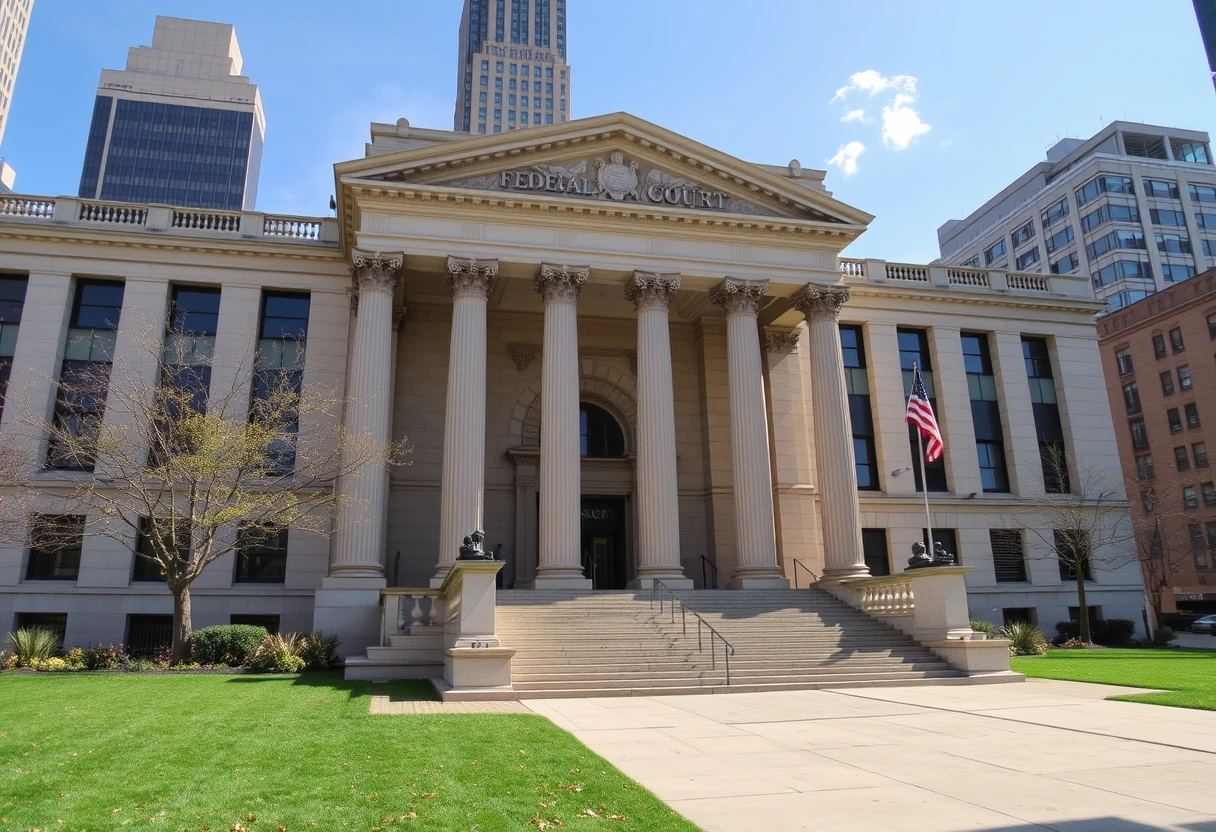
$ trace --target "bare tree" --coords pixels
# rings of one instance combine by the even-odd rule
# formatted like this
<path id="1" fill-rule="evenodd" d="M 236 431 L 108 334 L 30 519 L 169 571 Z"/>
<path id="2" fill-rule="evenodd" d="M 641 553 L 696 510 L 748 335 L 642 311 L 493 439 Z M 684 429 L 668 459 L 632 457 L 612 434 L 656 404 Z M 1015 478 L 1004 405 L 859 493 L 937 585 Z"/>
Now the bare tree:
<path id="1" fill-rule="evenodd" d="M 364 406 L 314 386 L 302 391 L 303 350 L 287 341 L 277 345 L 273 356 L 247 349 L 248 359 L 218 386 L 211 383 L 213 341 L 180 330 L 166 335 L 162 324 L 143 336 L 131 336 L 136 346 L 125 363 L 94 362 L 65 371 L 57 384 L 56 416 L 51 420 L 30 418 L 32 427 L 48 437 L 47 466 L 93 473 L 75 476 L 55 490 L 72 513 L 90 515 L 85 534 L 112 538 L 129 545 L 137 539 L 136 556 L 152 563 L 164 577 L 174 600 L 173 661 L 186 661 L 192 629 L 190 585 L 221 556 L 267 541 L 284 529 L 329 536 L 338 507 L 348 522 L 375 507 L 351 505 L 336 486 L 339 479 L 361 469 L 403 464 L 409 449 L 404 442 L 385 443 L 348 432 L 343 425 L 344 409 Z M 32 538 L 57 534 L 53 523 L 31 530 Z"/>
<path id="2" fill-rule="evenodd" d="M 1156 477 L 1156 472 L 1145 472 L 1138 478 L 1137 487 L 1141 510 L 1132 512 L 1132 520 L 1137 548 L 1155 621 L 1160 622 L 1162 597 L 1173 584 L 1172 578 L 1193 556 L 1196 549 L 1206 547 L 1202 529 L 1193 523 L 1182 504 L 1174 499 L 1164 500 L 1159 497 L 1159 491 L 1177 495 L 1184 484 L 1179 476 Z"/>
<path id="3" fill-rule="evenodd" d="M 1079 639 L 1085 643 L 1092 643 L 1091 626 L 1086 596 L 1086 579 L 1095 563 L 1113 566 L 1136 561 L 1135 538 L 1129 519 L 1129 507 L 1121 481 L 1114 479 L 1105 468 L 1093 460 L 1076 458 L 1056 449 L 1043 451 L 1044 482 L 1048 485 L 1038 517 L 1039 522 L 1027 526 L 1028 531 L 1040 540 L 1047 554 L 1039 556 L 1057 561 L 1075 581 L 1079 611 Z"/>

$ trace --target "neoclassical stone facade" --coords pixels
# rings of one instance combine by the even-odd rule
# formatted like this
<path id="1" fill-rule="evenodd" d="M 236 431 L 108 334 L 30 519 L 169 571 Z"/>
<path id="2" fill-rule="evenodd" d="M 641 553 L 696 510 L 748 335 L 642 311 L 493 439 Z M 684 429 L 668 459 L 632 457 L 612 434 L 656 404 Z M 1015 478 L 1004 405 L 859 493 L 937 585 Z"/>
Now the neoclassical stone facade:
<path id="1" fill-rule="evenodd" d="M 274 616 L 283 630 L 317 628 L 340 632 L 350 653 L 378 639 L 380 589 L 437 586 L 454 563 L 462 537 L 479 527 L 503 558 L 505 587 L 586 590 L 667 586 L 754 589 L 837 581 L 881 569 L 900 571 L 925 522 L 903 412 L 902 338 L 915 331 L 927 346 L 947 451 L 942 490 L 932 493 L 934 527 L 949 530 L 966 566 L 973 616 L 995 620 L 1029 611 L 1045 627 L 1068 616 L 1071 594 L 1038 543 L 1025 538 L 1023 579 L 1010 584 L 993 554 L 990 531 L 1026 527 L 1042 504 L 1040 464 L 1022 343 L 1031 338 L 1048 344 L 1068 450 L 1119 470 L 1092 320 L 1096 307 L 1084 280 L 840 259 L 872 217 L 831 197 L 820 171 L 748 164 L 633 117 L 619 114 L 490 137 L 374 124 L 366 158 L 336 164 L 338 217 L 323 221 L 241 214 L 238 233 L 182 227 L 173 208 L 151 207 L 137 226 L 84 222 L 80 201 L 19 199 L 0 212 L 0 270 L 29 277 L 12 382 L 56 376 L 74 284 L 86 276 L 126 281 L 119 343 L 138 302 L 156 319 L 177 283 L 214 286 L 221 290 L 216 366 L 240 360 L 227 353 L 257 330 L 260 298 L 281 288 L 310 297 L 304 384 L 331 382 L 346 396 L 345 430 L 379 441 L 406 440 L 413 449 L 405 466 L 362 465 L 333 485 L 345 496 L 329 537 L 289 535 L 282 583 L 243 583 L 231 560 L 217 562 L 200 583 L 194 606 L 197 626 L 252 614 Z M 74 581 L 30 579 L 27 549 L 0 549 L 0 629 L 31 616 L 66 614 L 68 641 L 122 640 L 133 616 L 162 615 L 170 609 L 164 587 L 133 581 L 131 549 L 87 538 Z M 989 347 L 1008 487 L 988 492 L 972 410 L 964 337 L 978 333 Z M 1103 570 L 1089 596 L 1110 617 L 1135 617 L 1144 591 L 1134 567 Z M 52 405 L 52 386 L 27 384 L 22 393 L 44 409 Z"/>

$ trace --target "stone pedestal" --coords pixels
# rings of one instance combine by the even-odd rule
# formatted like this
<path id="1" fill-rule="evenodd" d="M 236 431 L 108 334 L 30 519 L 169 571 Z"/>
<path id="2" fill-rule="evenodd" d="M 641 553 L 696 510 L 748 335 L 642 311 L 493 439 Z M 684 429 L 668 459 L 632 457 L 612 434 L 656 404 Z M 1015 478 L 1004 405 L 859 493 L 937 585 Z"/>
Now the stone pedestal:
<path id="1" fill-rule="evenodd" d="M 767 588 L 787 588 L 790 582 L 781 574 L 777 561 L 768 434 L 757 315 L 759 299 L 767 292 L 769 282 L 728 279 L 710 294 L 710 301 L 723 308 L 727 316 L 728 379 L 738 567 L 726 587 L 734 589 Z"/>
<path id="2" fill-rule="evenodd" d="M 669 299 L 679 290 L 680 276 L 637 272 L 626 285 L 625 296 L 635 304 L 638 314 L 637 368 L 638 388 L 637 460 L 639 536 L 638 575 L 630 584 L 630 588 L 649 588 L 656 579 L 673 588 L 692 588 L 693 581 L 685 577 L 680 558 L 679 515 L 672 367 L 668 314 Z"/>
<path id="3" fill-rule="evenodd" d="M 495 577 L 504 564 L 497 561 L 456 561 L 450 567 L 441 588 L 445 603 L 444 640 L 444 680 L 448 687 L 443 692 L 443 699 L 502 698 L 511 692 L 511 659 L 516 651 L 502 646 L 495 633 Z"/>
<path id="4" fill-rule="evenodd" d="M 861 527 L 854 453 L 838 321 L 840 307 L 851 297 L 848 288 L 809 284 L 791 298 L 795 307 L 806 316 L 811 365 L 812 405 L 819 493 L 822 517 L 825 559 L 823 581 L 829 582 L 869 575 L 864 560 L 861 539 Z"/>
<path id="5" fill-rule="evenodd" d="M 961 566 L 941 566 L 920 568 L 907 571 L 902 576 L 913 580 L 913 590 L 915 601 L 915 630 L 913 634 L 918 641 L 926 642 L 953 639 L 970 639 L 973 632 L 970 623 L 965 577 L 974 568 Z"/>
<path id="6" fill-rule="evenodd" d="M 581 474 L 577 316 L 577 303 L 589 275 L 589 268 L 543 264 L 533 286 L 544 302 L 544 323 L 542 373 L 539 533 L 538 565 L 533 587 L 538 588 L 591 589 L 591 581 L 583 576 L 581 557 Z"/>
<path id="7" fill-rule="evenodd" d="M 436 575 L 432 579 L 432 586 L 440 586 L 457 555 L 464 536 L 469 530 L 482 528 L 485 462 L 486 356 L 486 312 L 489 287 L 498 270 L 498 262 L 452 258 L 447 261 L 447 282 L 453 294 L 453 307 L 449 357 L 441 487 L 440 533 Z"/>

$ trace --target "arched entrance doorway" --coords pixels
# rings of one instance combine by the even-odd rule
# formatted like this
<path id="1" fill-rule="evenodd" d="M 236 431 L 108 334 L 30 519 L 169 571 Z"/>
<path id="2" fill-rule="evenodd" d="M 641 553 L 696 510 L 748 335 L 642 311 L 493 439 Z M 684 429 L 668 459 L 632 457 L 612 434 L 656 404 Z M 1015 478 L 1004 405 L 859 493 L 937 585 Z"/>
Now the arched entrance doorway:
<path id="1" fill-rule="evenodd" d="M 625 543 L 625 498 L 617 496 L 595 496 L 584 493 L 581 503 L 581 555 L 585 576 L 592 580 L 593 589 L 625 589 L 628 581 L 627 549 Z M 582 401 L 580 405 L 580 452 L 583 459 L 623 459 L 626 454 L 625 435 L 619 422 L 608 410 L 592 402 Z"/>

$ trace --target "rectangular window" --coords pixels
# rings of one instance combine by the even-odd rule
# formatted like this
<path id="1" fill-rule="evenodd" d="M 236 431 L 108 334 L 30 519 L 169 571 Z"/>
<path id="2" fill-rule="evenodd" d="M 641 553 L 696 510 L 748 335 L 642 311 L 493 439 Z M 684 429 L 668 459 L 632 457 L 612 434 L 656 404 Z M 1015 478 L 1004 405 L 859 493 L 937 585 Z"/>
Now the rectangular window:
<path id="1" fill-rule="evenodd" d="M 928 343 L 927 331 L 923 329 L 911 329 L 899 328 L 897 332 L 905 400 L 910 396 L 914 377 L 912 368 L 914 361 L 921 371 L 923 381 L 931 406 L 937 413 L 937 402 L 935 390 L 935 378 Z M 932 463 L 925 463 L 925 474 L 930 492 L 944 492 L 948 490 L 945 463 L 945 453 Z M 920 429 L 909 423 L 908 430 L 916 492 L 922 492 L 925 488 L 921 478 L 920 453 L 918 437 Z"/>
<path id="2" fill-rule="evenodd" d="M 1036 246 L 1031 249 L 1023 253 L 1016 258 L 1016 268 L 1019 270 L 1024 270 L 1035 263 L 1039 262 L 1039 248 Z"/>
<path id="3" fill-rule="evenodd" d="M 1122 387 L 1125 403 L 1126 411 L 1130 416 L 1140 412 L 1141 407 L 1137 382 L 1132 382 Z"/>
<path id="4" fill-rule="evenodd" d="M 1112 176 L 1099 176 L 1076 190 L 1076 197 L 1079 206 L 1083 205 L 1095 198 L 1102 193 L 1111 193 L 1134 194 L 1134 182 L 1130 177 Z"/>
<path id="5" fill-rule="evenodd" d="M 1145 481 L 1155 479 L 1155 473 L 1152 454 L 1143 454 L 1136 457 L 1137 476 L 1139 480 Z"/>
<path id="6" fill-rule="evenodd" d="M 1116 229 L 1086 245 L 1087 256 L 1092 260 L 1110 251 L 1117 250 L 1146 250 L 1145 236 L 1142 232 L 1121 230 Z"/>
<path id="7" fill-rule="evenodd" d="M 1200 421 L 1196 403 L 1186 403 L 1184 409 L 1188 428 L 1196 428 L 1200 426 Z"/>
<path id="8" fill-rule="evenodd" d="M 1071 274 L 1075 272 L 1080 265 L 1079 256 L 1075 252 L 1071 252 L 1050 265 L 1050 270 L 1052 274 Z"/>
<path id="9" fill-rule="evenodd" d="M 1155 356 L 1159 360 L 1164 358 L 1167 356 L 1167 352 L 1163 335 L 1159 333 L 1152 335 L 1152 340 Z"/>
<path id="10" fill-rule="evenodd" d="M 1071 242 L 1074 238 L 1074 231 L 1072 225 L 1067 225 L 1061 230 L 1047 239 L 1045 245 L 1047 253 L 1052 253 L 1061 247 Z"/>
<path id="11" fill-rule="evenodd" d="M 868 383 L 868 374 L 861 326 L 840 325 L 839 329 L 844 359 L 846 388 L 848 396 L 858 486 L 859 490 L 880 490 L 875 440 L 875 434 Z"/>
<path id="12" fill-rule="evenodd" d="M 1177 183 L 1168 181 L 1161 180 L 1143 179 L 1144 191 L 1145 197 L 1168 199 L 1179 199 Z"/>
<path id="13" fill-rule="evenodd" d="M 503 94 L 500 92 L 496 92 L 494 96 L 494 103 L 500 105 L 503 103 Z"/>
<path id="14" fill-rule="evenodd" d="M 1028 580 L 1026 567 L 1022 531 L 1014 529 L 990 529 L 989 533 L 997 582 L 1024 582 Z"/>
<path id="15" fill-rule="evenodd" d="M 288 547 L 288 532 L 287 528 L 253 526 L 246 526 L 239 529 L 238 536 L 235 582 L 264 583 L 283 583 L 285 579 Z"/>
<path id="16" fill-rule="evenodd" d="M 862 529 L 863 556 L 871 575 L 876 577 L 890 575 L 891 571 L 887 540 L 886 529 L 877 528 Z"/>
<path id="17" fill-rule="evenodd" d="M 1150 216 L 1151 222 L 1155 225 L 1178 227 L 1186 228 L 1186 220 L 1185 215 L 1182 211 L 1152 208 L 1150 211 Z"/>
<path id="18" fill-rule="evenodd" d="M 940 545 L 946 552 L 955 556 L 955 563 L 959 565 L 963 564 L 962 555 L 958 547 L 956 529 L 936 528 L 932 529 L 932 547 L 930 547 L 929 533 L 927 529 L 922 528 L 922 540 L 926 546 L 934 550 Z"/>
<path id="19" fill-rule="evenodd" d="M 1189 470 L 1189 459 L 1186 446 L 1179 446 L 1174 448 L 1176 463 L 1177 471 L 1184 471 Z"/>
<path id="20" fill-rule="evenodd" d="M 1069 215 L 1069 207 L 1067 198 L 1064 197 L 1041 212 L 1041 224 L 1044 229 Z"/>
<path id="21" fill-rule="evenodd" d="M 1129 421 L 1129 428 L 1131 436 L 1133 449 L 1142 450 L 1149 448 L 1149 444 L 1147 432 L 1144 420 L 1142 418 Z"/>
<path id="22" fill-rule="evenodd" d="M 1203 468 L 1207 468 L 1209 464 L 1206 449 L 1206 444 L 1202 442 L 1192 444 L 1192 451 L 1194 458 L 1194 464 L 1197 469 Z"/>
<path id="23" fill-rule="evenodd" d="M 1189 366 L 1183 365 L 1177 369 L 1178 380 L 1179 384 L 1179 389 L 1184 391 L 1192 389 L 1192 381 Z"/>
<path id="24" fill-rule="evenodd" d="M 263 295 L 260 333 L 253 385 L 250 420 L 263 419 L 272 422 L 281 437 L 270 450 L 273 461 L 269 473 L 280 474 L 292 470 L 295 463 L 295 438 L 298 431 L 298 415 L 291 410 L 291 402 L 301 395 L 306 350 L 310 297 L 306 294 L 267 292 Z"/>
<path id="25" fill-rule="evenodd" d="M 1130 349 L 1125 348 L 1116 352 L 1116 359 L 1119 375 L 1125 375 L 1133 372 L 1134 368 Z"/>
<path id="26" fill-rule="evenodd" d="M 67 613 L 18 612 L 16 616 L 14 630 L 21 629 L 37 628 L 49 630 L 57 635 L 61 647 L 65 642 L 66 638 Z"/>
<path id="27" fill-rule="evenodd" d="M 1190 486 L 1185 486 L 1182 488 L 1184 507 L 1186 509 L 1196 509 L 1198 506 L 1198 501 L 1194 487 Z"/>
<path id="28" fill-rule="evenodd" d="M 86 517 L 82 515 L 57 515 L 35 514 L 30 517 L 29 544 L 29 554 L 26 572 L 26 580 L 76 580 L 79 571 Z"/>
<path id="29" fill-rule="evenodd" d="M 168 459 L 166 455 L 182 451 L 182 437 L 175 434 L 186 409 L 200 415 L 206 411 L 218 323 L 220 292 L 218 288 L 174 286 L 164 341 L 163 366 L 157 408 L 158 426 L 152 442 L 152 459 Z"/>
<path id="30" fill-rule="evenodd" d="M 148 658 L 158 651 L 168 649 L 172 643 L 173 615 L 132 615 L 127 616 L 127 629 L 125 644 L 128 654 L 133 657 Z"/>
<path id="31" fill-rule="evenodd" d="M 1055 529 L 1053 535 L 1054 551 L 1057 557 L 1061 581 L 1076 581 L 1077 566 L 1080 565 L 1084 581 L 1092 581 L 1089 535 L 1083 530 L 1077 529 L 1065 530 Z"/>
<path id="32" fill-rule="evenodd" d="M 1011 237 L 1012 246 L 1015 248 L 1027 242 L 1034 237 L 1034 224 L 1032 219 L 1019 228 L 1012 232 Z"/>
<path id="33" fill-rule="evenodd" d="M 1004 240 L 1002 239 L 985 250 L 985 265 L 990 265 L 1006 253 L 1006 246 Z"/>
<path id="34" fill-rule="evenodd" d="M 78 280 L 70 319 L 48 452 L 48 468 L 93 471 L 96 444 L 104 415 L 114 348 L 125 286 L 119 282 Z"/>
<path id="35" fill-rule="evenodd" d="M 1203 230 L 1216 230 L 1216 214 L 1203 212 L 1195 212 L 1194 216 L 1197 226 Z M 1195 197 L 1192 193 L 1192 199 Z"/>
<path id="36" fill-rule="evenodd" d="M 137 537 L 132 577 L 132 582 L 165 582 L 165 576 L 157 560 L 157 550 L 153 542 L 154 532 L 158 527 L 161 534 L 168 538 L 165 542 L 173 547 L 180 559 L 186 560 L 190 557 L 191 537 L 191 529 L 188 521 L 180 521 L 172 525 L 164 519 L 154 527 L 150 519 L 142 516 Z"/>
<path id="37" fill-rule="evenodd" d="M 1195 276 L 1196 272 L 1194 266 L 1165 262 L 1161 266 L 1163 280 L 1168 283 L 1181 282 Z"/>
<path id="38" fill-rule="evenodd" d="M 1203 204 L 1216 204 L 1216 187 L 1191 184 L 1188 189 L 1192 202 Z"/>
<path id="39" fill-rule="evenodd" d="M 1081 223 L 1084 232 L 1089 232 L 1108 222 L 1140 223 L 1140 215 L 1137 206 L 1111 203 L 1099 207 L 1090 213 L 1083 216 Z"/>
<path id="40" fill-rule="evenodd" d="M 1211 164 L 1210 156 L 1204 143 L 1171 138 L 1170 144 L 1174 161 L 1182 161 L 1199 164 Z"/>
<path id="41" fill-rule="evenodd" d="M 28 281 L 25 276 L 0 275 L 0 417 L 2 417 L 4 402 L 11 373 L 13 358 L 21 320 Z"/>
<path id="42" fill-rule="evenodd" d="M 1169 370 L 1160 373 L 1160 378 L 1163 396 L 1167 397 L 1171 396 L 1175 393 L 1175 389 L 1173 379 L 1173 375 Z"/>
<path id="43" fill-rule="evenodd" d="M 1022 345 L 1039 448 L 1041 468 L 1045 490 L 1049 493 L 1068 493 L 1070 488 L 1064 438 L 1049 350 L 1045 338 L 1022 337 Z M 1133 382 L 1124 386 L 1125 400 L 1131 414 L 1140 410 L 1138 386 Z"/>
<path id="44" fill-rule="evenodd" d="M 1123 278 L 1134 278 L 1151 279 L 1152 271 L 1149 263 L 1142 261 L 1117 260 L 1091 274 L 1094 287 L 1109 285 Z M 1111 308 L 1119 308 L 1154 293 L 1152 290 L 1130 290 L 1120 293 L 1119 303 Z M 1108 304 L 1114 296 L 1107 296 Z"/>
<path id="45" fill-rule="evenodd" d="M 1216 486 L 1212 481 L 1202 482 L 1200 486 L 1203 502 L 1206 507 L 1210 507 L 1216 505 Z"/>
<path id="46" fill-rule="evenodd" d="M 1156 234 L 1155 237 L 1157 248 L 1159 252 L 1176 254 L 1192 254 L 1192 249 L 1191 242 L 1188 236 L 1177 234 Z"/>
<path id="47" fill-rule="evenodd" d="M 1183 428 L 1180 413 L 1177 408 L 1171 408 L 1167 410 L 1167 419 L 1171 433 L 1177 433 L 1181 432 Z"/>
<path id="48" fill-rule="evenodd" d="M 1003 432 L 987 335 L 978 333 L 961 333 L 962 348 L 971 401 L 972 412 L 982 485 L 985 493 L 1002 493 L 1010 491 L 1005 458 Z"/>

